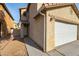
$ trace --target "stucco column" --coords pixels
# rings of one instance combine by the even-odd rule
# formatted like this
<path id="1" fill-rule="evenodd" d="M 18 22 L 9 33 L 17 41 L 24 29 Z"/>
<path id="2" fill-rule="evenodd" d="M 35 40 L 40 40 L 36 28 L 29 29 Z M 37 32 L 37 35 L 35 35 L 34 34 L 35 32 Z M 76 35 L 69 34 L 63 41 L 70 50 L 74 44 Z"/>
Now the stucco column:
<path id="1" fill-rule="evenodd" d="M 79 25 L 77 25 L 77 40 L 79 40 Z"/>
<path id="2" fill-rule="evenodd" d="M 47 16 L 47 31 L 45 32 L 47 32 L 46 36 L 47 34 L 46 39 L 46 52 L 53 50 L 55 46 L 55 32 L 54 34 L 55 30 L 55 20 L 54 16 Z"/>

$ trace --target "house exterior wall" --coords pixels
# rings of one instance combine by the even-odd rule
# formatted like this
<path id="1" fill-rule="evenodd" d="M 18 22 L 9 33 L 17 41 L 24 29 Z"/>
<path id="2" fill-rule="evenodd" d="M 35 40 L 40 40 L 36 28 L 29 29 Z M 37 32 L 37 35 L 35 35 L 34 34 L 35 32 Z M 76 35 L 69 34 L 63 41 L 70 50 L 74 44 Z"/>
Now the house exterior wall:
<path id="1" fill-rule="evenodd" d="M 37 7 L 36 8 L 36 4 L 31 4 L 29 8 L 29 20 L 30 24 L 29 29 L 29 35 L 33 40 L 34 38 L 33 37 L 35 36 L 33 35 L 34 31 L 33 32 L 34 28 L 34 21 L 33 16 L 35 15 Z"/>
<path id="2" fill-rule="evenodd" d="M 21 18 L 21 20 L 26 20 L 26 17 L 22 15 Z"/>
<path id="3" fill-rule="evenodd" d="M 21 28 L 20 26 L 21 30 L 20 28 L 20 34 L 21 38 L 25 38 L 23 37 L 27 36 L 27 27 L 23 25 L 25 24 L 26 26 L 26 21 L 28 20 L 26 15 L 23 15 L 23 14 L 26 10 L 26 8 L 21 8 L 20 11 L 20 16 L 21 26 L 20 24 Z"/>
<path id="4" fill-rule="evenodd" d="M 24 24 L 19 25 L 21 26 L 20 30 L 20 34 L 21 38 L 25 38 L 23 37 L 27 36 L 27 28 L 28 27 L 24 26 Z"/>
<path id="5" fill-rule="evenodd" d="M 44 16 L 40 15 L 42 16 L 37 17 L 34 22 L 34 34 L 33 32 L 34 36 L 34 39 L 37 44 L 42 48 L 44 48 Z"/>
<path id="6" fill-rule="evenodd" d="M 27 11 L 26 10 L 26 8 L 22 8 L 21 11 L 21 15 L 23 15 L 23 12 Z"/>
<path id="7" fill-rule="evenodd" d="M 34 16 L 37 12 L 37 4 L 33 3 L 35 4 L 31 4 L 29 12 L 30 12 L 29 16 L 30 14 L 29 19 L 30 24 L 29 31 L 29 35 L 42 49 L 44 46 L 44 17 L 42 15 L 37 17 L 38 18 L 34 19 Z"/>
<path id="8" fill-rule="evenodd" d="M 54 16 L 62 18 L 62 20 L 68 20 L 66 21 L 72 20 L 73 22 L 73 20 L 77 22 L 78 20 L 79 22 L 79 19 L 71 6 L 64 7 L 62 8 L 58 8 L 54 9 L 54 8 L 51 9 L 46 11 L 46 15 L 45 20 L 44 22 L 44 16 L 40 15 L 34 19 L 35 14 L 36 14 L 42 5 L 43 4 L 37 4 L 33 3 L 30 5 L 29 12 L 29 20 L 30 24 L 29 29 L 29 34 L 30 38 L 32 38 L 40 47 L 44 49 L 44 47 L 46 52 L 47 52 L 55 48 L 55 20 L 57 19 L 53 18 L 52 19 L 51 21 L 50 15 L 52 15 L 52 18 Z M 79 30 L 79 26 L 77 25 L 78 28 L 77 27 L 77 39 L 79 39 L 78 35 L 79 37 L 79 31 L 78 30 Z M 44 42 L 44 38 L 47 40 Z M 45 33 L 46 37 L 45 38 L 44 35 Z M 46 26 L 46 28 L 44 27 Z M 46 43 L 46 45 L 44 44 Z M 45 23 L 45 26 L 44 25 Z M 46 33 L 45 31 L 46 30 Z M 44 46 L 45 45 L 45 48 Z"/>
<path id="9" fill-rule="evenodd" d="M 2 5 L 0 5 L 0 10 L 2 10 L 3 11 L 5 15 L 3 19 L 5 19 L 3 21 L 2 28 L 2 32 L 3 34 L 2 35 L 3 37 L 9 34 L 10 32 L 11 34 L 10 30 L 11 32 L 11 28 L 14 28 L 14 24 L 13 20 L 6 11 Z M 2 20 L 1 18 L 0 20 Z"/>
<path id="10" fill-rule="evenodd" d="M 78 18 L 71 6 L 67 7 L 65 7 L 57 9 L 49 10 L 49 14 L 60 17 L 67 19 L 70 19 L 75 20 L 73 19 L 78 20 Z"/>
<path id="11" fill-rule="evenodd" d="M 21 9 L 21 20 L 26 20 L 26 16 L 25 16 L 22 14 L 26 11 L 26 7 L 25 9 Z"/>
<path id="12" fill-rule="evenodd" d="M 47 31 L 46 36 L 46 51 L 49 51 L 55 48 L 55 18 L 52 19 L 52 21 L 50 21 L 50 17 L 49 14 L 52 15 L 64 18 L 64 19 L 68 19 L 72 20 L 79 21 L 78 17 L 77 16 L 71 7 L 70 5 L 69 7 L 65 7 L 57 9 L 53 9 L 49 10 L 46 12 L 47 14 L 46 18 L 47 22 L 46 21 L 47 25 L 46 31 L 47 29 L 46 33 Z"/>
<path id="13" fill-rule="evenodd" d="M 42 6 L 43 3 L 37 3 L 37 10 L 39 10 Z"/>
<path id="14" fill-rule="evenodd" d="M 5 20 L 8 30 L 9 34 L 11 30 L 11 28 L 14 28 L 14 23 L 12 19 L 8 14 L 7 12 L 5 15 Z"/>
<path id="15" fill-rule="evenodd" d="M 55 19 L 52 19 L 52 21 L 50 21 L 50 17 L 48 15 L 49 12 L 47 12 L 46 15 L 46 25 L 47 23 L 46 30 L 46 51 L 50 51 L 50 50 L 54 49 L 55 43 L 55 39 L 54 41 L 55 37 L 54 38 L 55 34 L 54 36 L 55 28 L 54 30 L 55 23 Z"/>

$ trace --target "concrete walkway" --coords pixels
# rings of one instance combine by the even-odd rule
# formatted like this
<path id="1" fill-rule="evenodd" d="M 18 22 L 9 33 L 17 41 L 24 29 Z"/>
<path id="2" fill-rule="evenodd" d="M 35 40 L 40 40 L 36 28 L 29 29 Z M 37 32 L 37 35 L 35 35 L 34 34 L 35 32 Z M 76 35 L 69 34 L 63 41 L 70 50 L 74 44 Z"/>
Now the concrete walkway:
<path id="1" fill-rule="evenodd" d="M 40 49 L 37 45 L 38 44 L 33 43 L 35 42 L 28 38 L 23 39 L 25 40 L 26 45 L 29 56 L 79 56 L 79 40 L 74 41 L 63 45 L 58 47 L 55 47 L 57 48 L 47 53 L 45 53 L 42 51 Z"/>
<path id="2" fill-rule="evenodd" d="M 25 40 L 26 45 L 29 56 L 46 56 L 49 55 L 41 51 L 37 45 L 30 39 L 28 38 L 23 39 Z"/>
<path id="3" fill-rule="evenodd" d="M 29 56 L 53 56 L 51 55 L 56 56 L 63 56 L 55 50 L 51 52 L 47 53 L 45 53 L 41 50 L 40 49 L 37 45 L 38 44 L 33 43 L 35 42 L 28 38 L 23 39 L 25 40 L 26 45 Z"/>

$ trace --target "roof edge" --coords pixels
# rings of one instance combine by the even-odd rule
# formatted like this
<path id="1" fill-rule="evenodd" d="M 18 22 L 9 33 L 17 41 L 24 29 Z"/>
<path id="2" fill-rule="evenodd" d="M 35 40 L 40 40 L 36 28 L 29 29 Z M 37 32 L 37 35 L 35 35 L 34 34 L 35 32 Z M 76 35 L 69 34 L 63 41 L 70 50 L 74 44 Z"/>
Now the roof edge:
<path id="1" fill-rule="evenodd" d="M 9 15 L 12 19 L 13 21 L 14 19 L 6 6 L 5 3 L 1 3 L 1 4 Z"/>

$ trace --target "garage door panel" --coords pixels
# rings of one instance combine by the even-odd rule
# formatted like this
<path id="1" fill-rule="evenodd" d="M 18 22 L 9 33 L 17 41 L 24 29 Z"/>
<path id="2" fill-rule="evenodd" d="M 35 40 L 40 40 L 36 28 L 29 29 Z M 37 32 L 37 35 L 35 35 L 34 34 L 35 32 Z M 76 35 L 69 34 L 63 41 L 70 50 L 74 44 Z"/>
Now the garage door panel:
<path id="1" fill-rule="evenodd" d="M 77 40 L 77 26 L 75 25 L 63 23 L 59 22 L 55 22 L 55 46 L 57 46 L 71 42 L 75 40 Z"/>

